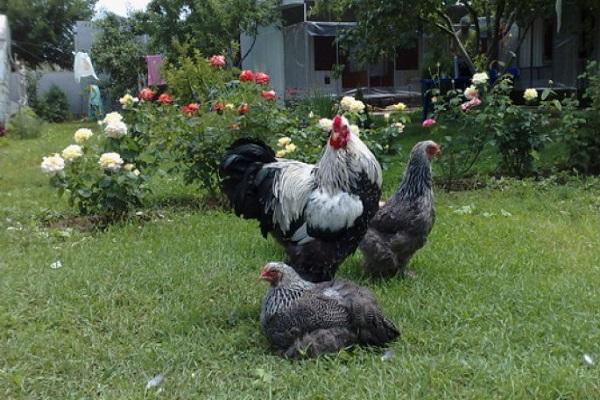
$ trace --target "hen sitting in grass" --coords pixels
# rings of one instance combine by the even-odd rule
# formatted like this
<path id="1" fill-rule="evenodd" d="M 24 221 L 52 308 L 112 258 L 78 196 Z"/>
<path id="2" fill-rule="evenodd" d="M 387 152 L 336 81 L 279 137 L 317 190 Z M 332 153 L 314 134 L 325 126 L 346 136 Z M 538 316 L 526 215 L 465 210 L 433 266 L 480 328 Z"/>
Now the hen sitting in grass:
<path id="1" fill-rule="evenodd" d="M 398 274 L 407 275 L 406 268 L 412 256 L 425 245 L 427 237 L 433 227 L 435 216 L 434 200 L 432 184 L 431 159 L 440 152 L 440 148 L 434 141 L 423 141 L 418 143 L 413 147 L 403 180 L 396 194 L 382 206 L 369 223 L 368 230 L 359 247 L 363 255 L 363 269 L 367 274 L 384 277 L 388 277 Z"/>
<path id="2" fill-rule="evenodd" d="M 303 356 L 312 356 L 339 351 L 345 347 L 355 344 L 382 346 L 398 337 L 400 333 L 393 323 L 384 316 L 371 292 L 367 289 L 359 287 L 349 282 L 339 280 L 315 283 L 304 280 L 289 265 L 272 262 L 263 267 L 260 277 L 271 283 L 264 301 L 260 318 L 263 331 L 271 343 L 283 352 L 284 356 L 292 358 Z"/>

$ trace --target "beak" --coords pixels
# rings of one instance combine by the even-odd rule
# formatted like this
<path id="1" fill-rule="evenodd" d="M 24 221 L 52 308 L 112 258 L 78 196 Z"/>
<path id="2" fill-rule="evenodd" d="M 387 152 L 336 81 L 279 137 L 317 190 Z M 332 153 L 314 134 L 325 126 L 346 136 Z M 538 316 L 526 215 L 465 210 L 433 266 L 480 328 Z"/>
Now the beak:
<path id="1" fill-rule="evenodd" d="M 271 278 L 266 265 L 264 265 L 259 275 L 259 280 L 265 280 L 270 282 L 271 280 Z"/>
<path id="2" fill-rule="evenodd" d="M 438 145 L 437 147 L 437 151 L 435 155 L 441 155 L 442 153 L 441 147 Z"/>

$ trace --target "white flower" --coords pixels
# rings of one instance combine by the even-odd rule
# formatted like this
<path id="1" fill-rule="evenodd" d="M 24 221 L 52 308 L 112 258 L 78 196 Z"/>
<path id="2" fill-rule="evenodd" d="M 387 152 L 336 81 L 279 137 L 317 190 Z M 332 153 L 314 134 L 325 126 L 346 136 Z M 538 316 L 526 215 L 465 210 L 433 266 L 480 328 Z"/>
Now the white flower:
<path id="1" fill-rule="evenodd" d="M 322 129 L 327 132 L 331 130 L 332 128 L 333 121 L 331 119 L 325 118 L 323 118 L 319 120 L 318 123 L 321 128 Z"/>
<path id="2" fill-rule="evenodd" d="M 44 173 L 46 173 L 50 175 L 54 175 L 59 172 L 63 170 L 65 165 L 64 159 L 58 154 L 51 155 L 53 156 L 44 157 L 40 167 Z"/>
<path id="3" fill-rule="evenodd" d="M 74 135 L 74 139 L 76 143 L 82 143 L 86 141 L 92 136 L 93 136 L 93 132 L 89 129 L 85 128 L 81 128 L 76 131 Z"/>
<path id="4" fill-rule="evenodd" d="M 140 100 L 136 97 L 134 97 L 129 94 L 127 94 L 125 95 L 119 99 L 119 101 L 123 108 L 128 108 L 132 106 L 133 104 L 138 102 Z"/>
<path id="5" fill-rule="evenodd" d="M 100 122 L 104 124 L 109 124 L 113 122 L 121 122 L 123 119 L 122 115 L 117 112 L 112 112 L 108 114 L 107 114 L 103 120 Z"/>
<path id="6" fill-rule="evenodd" d="M 140 171 L 137 169 L 135 169 L 132 171 L 135 176 L 139 176 L 140 175 Z"/>
<path id="7" fill-rule="evenodd" d="M 351 133 L 356 136 L 359 137 L 360 133 L 360 130 L 358 126 L 353 124 L 349 127 Z"/>
<path id="8" fill-rule="evenodd" d="M 398 133 L 403 133 L 405 126 L 405 125 L 400 122 L 398 122 L 391 125 L 393 128 L 397 129 Z"/>
<path id="9" fill-rule="evenodd" d="M 108 124 L 104 130 L 105 134 L 109 137 L 114 138 L 119 138 L 127 134 L 127 127 L 125 123 L 121 121 L 114 121 L 109 123 Z"/>
<path id="10" fill-rule="evenodd" d="M 538 93 L 536 89 L 531 88 L 527 88 L 529 89 L 526 89 L 523 95 L 523 98 L 527 101 L 533 101 L 538 98 Z"/>
<path id="11" fill-rule="evenodd" d="M 289 144 L 291 143 L 291 139 L 288 137 L 283 137 L 278 140 L 278 146 L 280 147 L 284 147 Z"/>
<path id="12" fill-rule="evenodd" d="M 110 152 L 109 153 L 105 153 L 101 155 L 98 163 L 103 169 L 115 172 L 120 169 L 124 161 L 118 153 Z"/>
<path id="13" fill-rule="evenodd" d="M 477 89 L 474 85 L 470 85 L 472 86 L 467 87 L 464 92 L 464 96 L 469 100 L 474 99 L 472 98 L 478 97 L 478 93 Z"/>
<path id="14" fill-rule="evenodd" d="M 279 158 L 286 157 L 284 156 L 288 153 L 283 149 L 276 151 L 276 157 Z"/>
<path id="15" fill-rule="evenodd" d="M 390 113 L 384 113 L 383 116 L 386 121 L 389 120 L 390 116 Z"/>
<path id="16" fill-rule="evenodd" d="M 73 144 L 68 146 L 62 151 L 62 157 L 67 161 L 72 161 L 82 156 L 83 156 L 83 151 L 82 147 L 78 145 Z"/>
<path id="17" fill-rule="evenodd" d="M 360 113 L 364 111 L 365 107 L 364 103 L 350 96 L 345 96 L 340 100 L 340 105 L 342 108 L 344 110 L 356 113 Z"/>
<path id="18" fill-rule="evenodd" d="M 285 146 L 285 152 L 287 153 L 291 153 L 295 151 L 297 147 L 296 146 L 295 144 L 291 143 L 290 143 Z"/>
<path id="19" fill-rule="evenodd" d="M 126 171 L 132 171 L 134 168 L 135 167 L 134 164 L 130 163 L 128 163 L 124 165 L 123 168 Z"/>
<path id="20" fill-rule="evenodd" d="M 475 85 L 483 84 L 487 83 L 487 82 L 489 78 L 487 73 L 486 72 L 482 72 L 480 73 L 475 73 L 472 78 L 472 83 Z"/>
<path id="21" fill-rule="evenodd" d="M 396 111 L 400 111 L 400 112 L 405 110 L 407 106 L 406 105 L 405 103 L 401 102 L 394 104 L 390 106 L 391 109 Z"/>
<path id="22" fill-rule="evenodd" d="M 314 117 L 314 114 L 311 110 L 308 115 L 308 118 L 311 119 Z"/>

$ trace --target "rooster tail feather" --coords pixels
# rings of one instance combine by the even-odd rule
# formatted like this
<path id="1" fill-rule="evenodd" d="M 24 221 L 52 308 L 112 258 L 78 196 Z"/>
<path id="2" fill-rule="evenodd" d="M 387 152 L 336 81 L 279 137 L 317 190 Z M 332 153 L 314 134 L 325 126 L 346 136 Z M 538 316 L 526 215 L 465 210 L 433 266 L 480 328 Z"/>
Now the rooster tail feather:
<path id="1" fill-rule="evenodd" d="M 245 138 L 237 140 L 228 149 L 219 168 L 219 173 L 222 180 L 222 187 L 236 214 L 248 219 L 259 219 L 264 237 L 269 229 L 271 222 L 265 211 L 265 204 L 271 194 L 271 189 L 276 170 L 263 169 L 263 165 L 277 161 L 273 150 L 263 142 L 258 140 Z"/>

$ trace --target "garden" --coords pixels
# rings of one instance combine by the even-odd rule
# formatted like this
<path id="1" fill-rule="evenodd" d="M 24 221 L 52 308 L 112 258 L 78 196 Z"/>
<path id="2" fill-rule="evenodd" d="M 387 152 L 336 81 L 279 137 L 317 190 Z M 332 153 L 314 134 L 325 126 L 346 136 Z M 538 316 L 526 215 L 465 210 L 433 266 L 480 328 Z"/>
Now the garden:
<path id="1" fill-rule="evenodd" d="M 270 85 L 270 77 L 263 72 L 237 69 L 222 54 L 206 58 L 197 51 L 165 67 L 167 87 L 146 87 L 138 93 L 123 93 L 118 108 L 96 123 L 48 123 L 39 128 L 40 135 L 30 135 L 33 118 L 14 121 L 0 142 L 0 210 L 1 270 L 0 334 L 3 346 L 0 362 L 0 393 L 6 398 L 550 398 L 592 399 L 600 396 L 597 365 L 600 358 L 599 293 L 600 206 L 599 153 L 600 78 L 595 63 L 588 65 L 583 96 L 560 96 L 550 87 L 542 91 L 528 89 L 515 102 L 512 75 L 503 75 L 492 81 L 486 72 L 475 74 L 468 89 L 431 90 L 433 110 L 426 120 L 400 102 L 378 111 L 358 96 L 339 99 L 316 95 L 285 105 Z M 436 221 L 426 246 L 410 261 L 417 278 L 373 279 L 362 274 L 360 251 L 345 260 L 337 275 L 372 289 L 387 316 L 399 326 L 401 338 L 384 348 L 352 348 L 314 359 L 291 361 L 276 355 L 261 332 L 259 314 L 266 287 L 256 279 L 262 264 L 286 257 L 274 239 L 262 239 L 256 221 L 236 218 L 221 191 L 219 169 L 224 153 L 234 140 L 250 137 L 264 141 L 281 157 L 314 163 L 318 161 L 337 114 L 347 117 L 352 132 L 368 146 L 383 166 L 383 201 L 395 194 L 414 143 L 433 139 L 443 150 L 433 162 Z"/>

